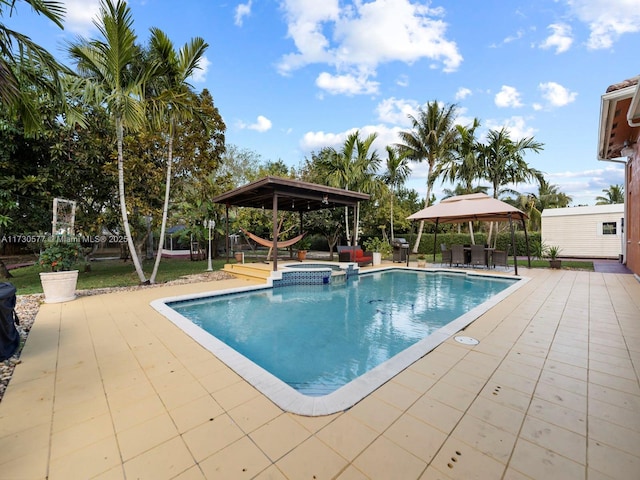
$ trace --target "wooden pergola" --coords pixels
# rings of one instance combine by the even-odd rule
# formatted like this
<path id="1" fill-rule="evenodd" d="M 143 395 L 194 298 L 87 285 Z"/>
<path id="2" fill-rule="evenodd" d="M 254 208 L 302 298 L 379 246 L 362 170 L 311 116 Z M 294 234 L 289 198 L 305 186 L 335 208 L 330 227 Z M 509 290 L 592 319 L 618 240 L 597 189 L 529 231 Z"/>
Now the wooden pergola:
<path id="1" fill-rule="evenodd" d="M 233 206 L 268 209 L 272 209 L 272 232 L 274 257 L 273 270 L 277 271 L 277 243 L 279 234 L 277 216 L 279 210 L 298 212 L 300 219 L 300 230 L 302 234 L 303 216 L 305 212 L 337 207 L 353 207 L 354 229 L 355 233 L 357 215 L 360 201 L 369 200 L 370 195 L 332 187 L 279 177 L 268 176 L 215 197 L 211 201 L 226 205 L 226 238 L 227 262 L 230 258 L 229 231 L 229 207 Z"/>

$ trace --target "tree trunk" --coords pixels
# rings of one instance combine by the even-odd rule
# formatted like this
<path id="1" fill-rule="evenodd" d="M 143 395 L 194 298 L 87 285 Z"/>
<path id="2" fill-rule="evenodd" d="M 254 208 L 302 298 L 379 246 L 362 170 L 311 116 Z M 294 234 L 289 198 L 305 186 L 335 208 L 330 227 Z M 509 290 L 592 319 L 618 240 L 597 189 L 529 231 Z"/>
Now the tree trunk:
<path id="1" fill-rule="evenodd" d="M 394 194 L 392 194 L 390 204 L 390 218 L 391 238 L 391 242 L 395 241 L 394 240 L 394 232 L 393 213 L 393 198 Z"/>
<path id="2" fill-rule="evenodd" d="M 167 167 L 166 171 L 165 194 L 159 242 L 155 261 L 151 276 L 150 275 L 149 283 L 154 284 L 161 259 L 162 251 L 164 244 L 165 233 L 168 214 L 168 210 L 170 195 L 170 190 L 172 170 L 172 158 L 173 136 L 172 132 L 170 132 L 168 141 Z"/>
<path id="3" fill-rule="evenodd" d="M 345 233 L 347 241 L 347 245 L 351 246 L 351 238 L 349 234 L 348 208 L 349 207 L 345 206 Z"/>
<path id="4" fill-rule="evenodd" d="M 141 283 L 148 283 L 141 266 L 133 240 L 131 233 L 128 217 L 125 196 L 124 174 L 123 161 L 123 130 L 122 121 L 118 119 L 116 122 L 118 161 L 118 175 L 119 197 L 120 206 L 122 219 L 129 250 L 135 269 Z"/>
<path id="5" fill-rule="evenodd" d="M 0 258 L 0 278 L 8 279 L 13 277 L 2 260 Z"/>
<path id="6" fill-rule="evenodd" d="M 431 191 L 431 184 L 430 180 L 432 176 L 433 167 L 431 163 L 429 165 L 427 180 L 427 190 L 425 200 L 425 209 L 429 206 Z M 421 220 L 419 227 L 417 236 L 415 244 L 413 248 L 413 252 L 411 253 L 417 254 L 421 239 L 424 227 L 424 220 Z"/>

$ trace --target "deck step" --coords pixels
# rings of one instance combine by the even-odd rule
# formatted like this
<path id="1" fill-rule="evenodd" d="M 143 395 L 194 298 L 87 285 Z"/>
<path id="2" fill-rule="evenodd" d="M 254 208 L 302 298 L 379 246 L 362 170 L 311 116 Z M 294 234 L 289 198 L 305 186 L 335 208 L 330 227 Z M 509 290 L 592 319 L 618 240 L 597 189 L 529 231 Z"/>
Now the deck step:
<path id="1" fill-rule="evenodd" d="M 224 265 L 224 271 L 225 271 L 239 278 L 245 279 L 267 281 L 265 280 L 271 276 L 271 266 L 264 264 L 242 264 L 240 263 L 234 264 L 229 263 Z"/>

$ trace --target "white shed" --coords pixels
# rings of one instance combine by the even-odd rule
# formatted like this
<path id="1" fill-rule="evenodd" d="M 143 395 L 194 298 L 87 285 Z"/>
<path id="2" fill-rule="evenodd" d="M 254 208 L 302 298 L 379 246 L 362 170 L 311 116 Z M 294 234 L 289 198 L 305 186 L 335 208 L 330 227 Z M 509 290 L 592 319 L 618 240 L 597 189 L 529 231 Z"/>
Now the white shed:
<path id="1" fill-rule="evenodd" d="M 542 213 L 542 224 L 541 233 L 543 245 L 551 246 L 560 246 L 562 257 L 593 258 L 619 258 L 622 252 L 624 204 L 612 204 L 610 205 L 603 205 L 545 209 Z"/>

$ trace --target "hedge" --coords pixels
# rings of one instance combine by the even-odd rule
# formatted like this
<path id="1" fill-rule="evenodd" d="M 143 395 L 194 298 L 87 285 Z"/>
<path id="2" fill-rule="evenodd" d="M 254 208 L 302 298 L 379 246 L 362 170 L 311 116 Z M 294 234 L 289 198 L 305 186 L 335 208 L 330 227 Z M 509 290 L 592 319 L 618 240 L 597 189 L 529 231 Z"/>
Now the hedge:
<path id="1" fill-rule="evenodd" d="M 455 244 L 471 244 L 471 235 L 462 233 L 439 233 L 437 237 L 436 253 L 440 252 L 440 244 L 444 243 L 448 246 Z M 423 232 L 418 250 L 418 254 L 433 255 L 434 251 L 434 234 L 430 233 L 424 234 Z M 527 256 L 526 241 L 524 232 L 520 231 L 515 233 L 515 242 L 517 255 L 522 256 Z M 499 233 L 496 244 L 496 249 L 501 250 L 506 250 L 507 246 L 511 244 L 511 236 L 510 232 Z M 540 232 L 528 233 L 528 237 L 531 256 L 536 251 L 535 244 L 541 243 L 541 236 Z M 475 244 L 486 244 L 487 235 L 484 233 L 474 233 Z M 409 243 L 412 252 L 417 235 L 415 234 L 406 234 L 403 236 Z M 513 251 L 510 249 L 508 254 L 512 255 Z"/>

